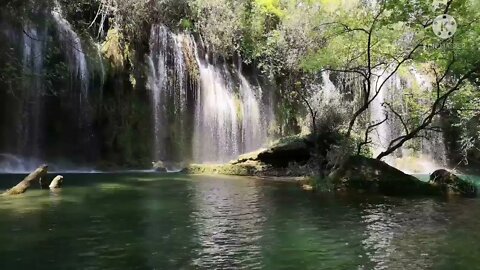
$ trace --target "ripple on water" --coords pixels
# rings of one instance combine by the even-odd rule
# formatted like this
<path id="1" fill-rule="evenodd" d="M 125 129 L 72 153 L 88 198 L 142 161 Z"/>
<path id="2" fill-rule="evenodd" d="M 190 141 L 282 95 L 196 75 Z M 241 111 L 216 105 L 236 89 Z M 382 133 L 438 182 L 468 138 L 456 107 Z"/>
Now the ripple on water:
<path id="1" fill-rule="evenodd" d="M 334 196 L 330 194 L 306 194 L 293 187 L 243 178 L 198 178 L 136 175 L 131 173 L 127 175 L 96 175 L 67 177 L 67 186 L 61 193 L 51 196 L 48 191 L 32 190 L 18 198 L 0 198 L 0 231 L 7 232 L 0 235 L 0 249 L 0 269 L 211 269 L 471 269 L 480 263 L 480 251 L 477 244 L 480 240 L 479 221 L 480 207 L 478 200 L 456 199 L 450 201 L 429 199 L 408 199 Z"/>

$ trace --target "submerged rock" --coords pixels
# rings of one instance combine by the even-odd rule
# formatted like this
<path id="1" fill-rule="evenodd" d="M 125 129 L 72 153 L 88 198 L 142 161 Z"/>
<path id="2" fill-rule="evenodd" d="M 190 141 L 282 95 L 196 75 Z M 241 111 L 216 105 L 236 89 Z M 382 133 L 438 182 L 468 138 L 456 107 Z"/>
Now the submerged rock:
<path id="1" fill-rule="evenodd" d="M 420 180 L 413 176 L 406 174 L 399 170 L 377 159 L 372 159 L 360 156 L 352 156 L 339 168 L 331 173 L 329 177 L 331 181 L 337 190 L 358 190 L 370 192 L 376 192 L 387 195 L 419 195 L 438 194 L 439 190 L 434 186 Z"/>
<path id="2" fill-rule="evenodd" d="M 441 187 L 442 191 L 448 194 L 457 194 L 468 197 L 475 197 L 477 194 L 477 188 L 474 183 L 467 181 L 462 179 L 456 175 L 444 169 L 441 169 L 434 172 L 430 175 L 430 181 L 435 185 Z"/>

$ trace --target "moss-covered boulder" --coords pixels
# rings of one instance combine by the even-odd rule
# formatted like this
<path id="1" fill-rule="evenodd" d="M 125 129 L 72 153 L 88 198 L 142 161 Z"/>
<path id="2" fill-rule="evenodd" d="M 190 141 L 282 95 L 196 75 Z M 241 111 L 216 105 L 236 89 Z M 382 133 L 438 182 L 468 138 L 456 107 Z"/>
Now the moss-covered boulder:
<path id="1" fill-rule="evenodd" d="M 183 171 L 191 174 L 217 174 L 247 176 L 274 177 L 296 177 L 310 175 L 312 170 L 309 166 L 309 162 L 312 156 L 311 153 L 313 145 L 311 135 L 297 135 L 286 137 L 275 142 L 269 147 L 241 155 L 235 160 L 233 160 L 227 164 L 191 164 Z"/>
<path id="2" fill-rule="evenodd" d="M 441 169 L 434 172 L 430 175 L 430 182 L 442 189 L 442 191 L 448 194 L 457 194 L 468 197 L 475 197 L 477 194 L 477 188 L 475 184 L 471 182 L 462 179 L 456 175 L 444 169 Z"/>
<path id="3" fill-rule="evenodd" d="M 218 174 L 225 175 L 248 176 L 252 176 L 257 175 L 266 169 L 266 165 L 257 162 L 251 161 L 245 161 L 245 162 L 233 164 L 192 164 L 185 169 L 184 168 L 184 172 L 190 174 Z"/>
<path id="4" fill-rule="evenodd" d="M 239 156 L 237 160 L 230 162 L 230 164 L 240 164 L 248 161 L 252 161 L 265 164 L 279 168 L 285 168 L 291 163 L 305 163 L 309 161 L 311 157 L 311 152 L 313 145 L 312 140 L 310 135 L 297 135 L 283 138 L 275 142 L 270 146 L 268 148 L 260 149 L 256 151 Z"/>
<path id="5" fill-rule="evenodd" d="M 358 156 L 352 156 L 339 168 L 331 173 L 329 177 L 331 182 L 337 190 L 352 190 L 379 193 L 387 195 L 431 195 L 439 193 L 439 189 L 436 187 L 420 180 L 413 176 L 406 174 L 399 170 L 379 160 Z"/>

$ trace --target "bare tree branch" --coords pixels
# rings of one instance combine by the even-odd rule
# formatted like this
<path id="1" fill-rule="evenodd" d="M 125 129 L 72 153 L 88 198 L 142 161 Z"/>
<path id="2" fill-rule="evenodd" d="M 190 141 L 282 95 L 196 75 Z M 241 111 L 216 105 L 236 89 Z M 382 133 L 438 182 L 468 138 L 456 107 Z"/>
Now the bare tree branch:
<path id="1" fill-rule="evenodd" d="M 371 143 L 371 142 L 369 139 L 369 134 L 377 127 L 388 121 L 388 115 L 387 115 L 384 120 L 380 121 L 381 122 L 374 123 L 368 126 L 365 132 L 364 137 L 364 141 L 358 144 L 357 149 L 357 155 L 360 155 L 362 147 Z"/>
<path id="2" fill-rule="evenodd" d="M 478 70 L 478 65 L 480 62 L 478 62 L 470 71 L 466 72 L 463 76 L 458 79 L 456 83 L 452 86 L 443 94 L 438 97 L 435 101 L 431 107 L 430 112 L 423 120 L 422 123 L 408 133 L 401 136 L 393 140 L 390 144 L 388 148 L 377 156 L 379 160 L 389 155 L 398 149 L 403 146 L 403 144 L 411 139 L 416 137 L 421 131 L 426 129 L 433 121 L 434 117 L 444 110 L 445 105 L 449 98 L 455 91 L 459 90 L 468 78 Z M 442 77 L 446 77 L 445 73 Z"/>
<path id="3" fill-rule="evenodd" d="M 401 114 L 397 112 L 391 104 L 387 102 L 383 103 L 388 107 L 391 112 L 398 118 L 402 125 L 404 129 L 405 133 L 409 134 L 409 129 L 406 123 Z"/>

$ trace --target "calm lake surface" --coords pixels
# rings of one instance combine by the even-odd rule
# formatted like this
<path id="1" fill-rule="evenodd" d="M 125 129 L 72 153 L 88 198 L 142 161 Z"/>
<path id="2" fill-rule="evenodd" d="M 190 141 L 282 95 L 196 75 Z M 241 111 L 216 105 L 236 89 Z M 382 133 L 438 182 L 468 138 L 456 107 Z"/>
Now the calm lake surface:
<path id="1" fill-rule="evenodd" d="M 120 174 L 65 174 L 65 188 L 57 193 L 32 189 L 17 198 L 0 198 L 0 269 L 246 269 L 480 269 L 480 199 L 395 198 L 305 193 L 290 184 L 264 181 L 245 178 L 172 175 L 160 175 L 149 173 L 124 173 Z M 5 189 L 22 179 L 22 175 L 1 175 L 0 187 Z"/>

